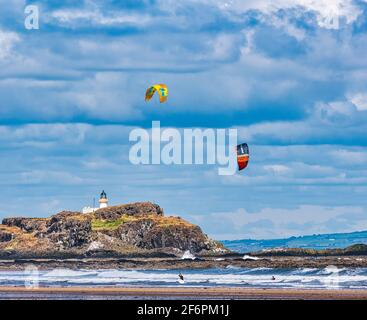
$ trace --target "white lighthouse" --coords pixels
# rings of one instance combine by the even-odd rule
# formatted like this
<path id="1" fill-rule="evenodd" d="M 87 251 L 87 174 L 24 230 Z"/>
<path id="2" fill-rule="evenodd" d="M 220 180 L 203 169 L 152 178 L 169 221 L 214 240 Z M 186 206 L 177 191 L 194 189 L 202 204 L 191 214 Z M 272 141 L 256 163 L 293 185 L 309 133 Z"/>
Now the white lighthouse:
<path id="1" fill-rule="evenodd" d="M 100 196 L 99 203 L 100 204 L 99 208 L 106 208 L 108 205 L 108 199 L 106 194 L 104 190 L 103 190 Z"/>
<path id="2" fill-rule="evenodd" d="M 105 208 L 108 207 L 108 199 L 106 194 L 104 190 L 103 190 L 100 195 L 99 204 L 99 208 L 95 208 L 93 204 L 93 207 L 88 206 L 83 208 L 82 211 L 82 213 L 91 213 L 101 208 Z"/>

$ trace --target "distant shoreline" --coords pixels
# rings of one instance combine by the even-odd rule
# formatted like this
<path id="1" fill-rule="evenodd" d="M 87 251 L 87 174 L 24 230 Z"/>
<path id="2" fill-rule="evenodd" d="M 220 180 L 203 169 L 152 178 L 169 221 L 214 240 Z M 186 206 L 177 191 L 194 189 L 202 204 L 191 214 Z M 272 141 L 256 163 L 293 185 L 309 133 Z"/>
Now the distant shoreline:
<path id="1" fill-rule="evenodd" d="M 114 288 L 104 287 L 100 288 L 84 287 L 69 287 L 65 288 L 55 287 L 44 287 L 33 289 L 28 289 L 24 287 L 0 287 L 0 299 L 11 299 L 15 298 L 22 299 L 89 299 L 107 299 L 111 298 L 116 299 L 167 299 L 171 300 L 182 299 L 221 299 L 225 300 L 236 299 L 245 299 L 249 300 L 253 299 L 310 300 L 329 300 L 341 299 L 345 300 L 350 299 L 352 300 L 359 299 L 367 300 L 367 290 L 357 290 L 343 289 L 339 290 L 331 289 L 275 289 L 271 288 L 263 289 L 251 288 L 229 287 L 189 287 L 124 287 Z"/>
<path id="2" fill-rule="evenodd" d="M 310 249 L 319 250 L 332 249 L 344 249 L 351 245 L 367 243 L 367 231 L 356 231 L 352 232 L 330 233 L 297 236 L 293 236 L 285 238 L 257 239 L 246 239 L 224 240 L 219 241 L 227 248 L 233 251 L 240 252 L 251 252 L 260 251 L 264 249 L 269 250 L 277 248 L 287 248 Z"/>

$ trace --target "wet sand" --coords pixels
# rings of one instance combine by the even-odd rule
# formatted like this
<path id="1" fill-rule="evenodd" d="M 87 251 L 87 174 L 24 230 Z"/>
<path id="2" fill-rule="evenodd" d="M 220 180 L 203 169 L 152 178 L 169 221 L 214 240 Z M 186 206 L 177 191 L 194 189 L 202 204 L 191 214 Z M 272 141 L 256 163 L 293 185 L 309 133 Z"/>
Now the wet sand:
<path id="1" fill-rule="evenodd" d="M 56 287 L 48 288 L 44 287 L 40 288 L 28 289 L 24 287 L 0 287 L 0 299 L 117 299 L 136 300 L 145 299 L 152 300 L 157 299 L 161 300 L 194 299 L 219 299 L 223 300 L 234 299 L 257 300 L 265 299 L 296 300 L 367 300 L 367 290 L 360 290 L 312 289 L 308 290 L 304 289 L 277 289 L 269 288 L 265 289 L 247 288 L 230 288 L 222 287 L 210 288 L 202 287 L 198 288 L 148 287 L 125 287 L 113 288 L 105 287 L 101 288 L 81 287 L 70 287 L 64 288 Z"/>

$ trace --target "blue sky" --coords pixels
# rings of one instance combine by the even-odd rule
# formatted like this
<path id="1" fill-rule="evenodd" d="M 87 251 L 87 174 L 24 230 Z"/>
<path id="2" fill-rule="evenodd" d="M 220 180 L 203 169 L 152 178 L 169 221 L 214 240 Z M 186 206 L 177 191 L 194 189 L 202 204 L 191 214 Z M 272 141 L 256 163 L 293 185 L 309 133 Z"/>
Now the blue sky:
<path id="1" fill-rule="evenodd" d="M 112 204 L 149 200 L 161 204 L 167 214 L 180 215 L 200 225 L 210 236 L 220 239 L 253 238 L 271 238 L 318 233 L 367 230 L 367 59 L 367 2 L 346 0 L 281 0 L 277 1 L 213 0 L 102 1 L 46 1 L 0 0 L 0 216 L 47 216 L 63 209 L 79 210 L 105 189 Z M 216 166 L 132 166 L 128 159 L 130 130 L 135 127 L 150 127 L 153 120 L 160 120 L 162 126 L 181 128 L 193 127 L 238 128 L 240 140 L 250 144 L 251 161 L 247 171 L 230 177 L 218 176 Z M 170 91 L 169 103 L 144 103 L 145 89 L 152 83 L 166 83 Z M 24 29 L 24 6 L 35 3 L 40 9 L 40 30 Z"/>

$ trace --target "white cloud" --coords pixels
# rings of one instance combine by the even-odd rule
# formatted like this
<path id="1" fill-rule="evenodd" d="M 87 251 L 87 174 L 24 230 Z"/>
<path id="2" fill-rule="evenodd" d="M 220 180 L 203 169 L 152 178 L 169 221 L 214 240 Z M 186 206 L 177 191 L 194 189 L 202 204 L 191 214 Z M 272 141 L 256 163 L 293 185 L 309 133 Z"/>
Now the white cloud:
<path id="1" fill-rule="evenodd" d="M 62 185 L 79 184 L 88 183 L 88 181 L 78 176 L 66 171 L 56 171 L 42 170 L 44 171 L 38 170 L 33 170 L 31 171 L 27 171 L 20 173 L 19 179 L 18 183 L 23 184 L 43 184 L 48 185 L 50 184 L 55 185 L 59 184 Z"/>
<path id="2" fill-rule="evenodd" d="M 79 110 L 91 117 L 100 119 L 101 120 L 107 120 L 112 118 L 117 119 L 135 119 L 140 118 L 141 114 L 140 109 L 134 106 L 134 102 L 138 99 L 138 92 L 133 93 L 129 88 L 131 84 L 129 81 L 129 76 L 125 74 L 121 74 L 102 72 L 103 73 L 98 73 L 92 78 L 79 83 L 73 91 L 64 93 L 63 97 L 68 105 L 76 105 Z M 126 90 L 121 90 L 123 86 Z"/>
<path id="3" fill-rule="evenodd" d="M 367 171 L 364 165 L 366 163 L 367 151 L 365 147 L 339 147 L 331 145 L 321 145 L 323 146 L 311 145 L 277 146 L 250 144 L 250 164 L 244 173 L 228 177 L 221 178 L 221 183 L 227 186 L 248 186 L 255 187 L 264 186 L 273 187 L 291 186 L 295 187 L 312 186 L 316 187 L 341 185 L 346 186 L 361 186 L 367 184 Z"/>
<path id="4" fill-rule="evenodd" d="M 350 101 L 354 104 L 358 111 L 367 111 L 367 94 L 365 93 L 358 93 L 349 97 Z"/>
<path id="5" fill-rule="evenodd" d="M 338 148 L 330 152 L 334 158 L 334 163 L 337 164 L 341 163 L 351 167 L 353 166 L 360 165 L 365 165 L 367 162 L 367 152 L 365 149 L 364 151 L 360 150 L 350 150 Z"/>
<path id="6" fill-rule="evenodd" d="M 314 106 L 309 109 L 308 116 L 301 121 L 277 121 L 257 123 L 252 125 L 238 127 L 238 130 L 240 139 L 253 143 L 260 144 L 276 143 L 285 144 L 303 144 L 307 143 L 320 144 L 338 143 L 338 139 L 344 142 L 352 143 L 358 138 L 359 141 L 367 141 L 364 133 L 367 129 L 366 121 L 367 117 L 359 112 L 364 105 L 360 102 L 359 110 L 351 103 L 347 101 L 333 101 L 328 103 L 320 102 L 316 102 Z"/>
<path id="7" fill-rule="evenodd" d="M 367 229 L 367 218 L 365 208 L 356 206 L 327 207 L 323 206 L 307 205 L 301 205 L 294 208 L 264 208 L 256 212 L 248 212 L 244 207 L 232 212 L 219 212 L 206 215 L 192 215 L 190 217 L 200 223 L 204 223 L 204 221 L 212 221 L 207 223 L 207 231 L 217 239 L 239 239 L 250 238 L 254 239 L 275 238 L 283 238 L 292 236 L 325 233 L 340 232 L 341 226 L 344 226 L 343 231 L 348 232 Z M 219 223 L 225 228 L 220 230 L 215 226 Z M 347 217 L 355 217 L 351 220 Z"/>
<path id="8" fill-rule="evenodd" d="M 72 24 L 78 21 L 84 21 L 85 23 L 97 25 L 126 25 L 145 26 L 149 24 L 152 20 L 151 16 L 147 14 L 129 13 L 104 13 L 97 9 L 91 10 L 87 8 L 83 10 L 77 9 L 70 9 L 56 10 L 50 13 L 50 17 L 57 20 L 62 24 Z"/>
<path id="9" fill-rule="evenodd" d="M 314 114 L 321 118 L 322 119 L 330 118 L 334 115 L 341 115 L 345 117 L 349 117 L 353 114 L 355 110 L 354 109 L 351 105 L 346 102 L 342 101 L 332 101 L 334 102 L 324 103 L 316 103 L 314 111 Z"/>
<path id="10" fill-rule="evenodd" d="M 8 212 L 31 215 L 48 215 L 50 206 L 41 207 L 40 203 L 48 204 L 56 199 L 55 208 L 77 210 L 88 203 L 102 187 L 115 194 L 111 197 L 115 204 L 148 200 L 156 202 L 165 208 L 167 214 L 177 214 L 197 222 L 205 231 L 218 238 L 239 237 L 275 237 L 325 231 L 343 231 L 362 228 L 365 222 L 359 215 L 365 201 L 364 188 L 367 184 L 365 164 L 367 152 L 365 147 L 310 146 L 263 146 L 251 145 L 251 161 L 247 170 L 232 177 L 218 177 L 216 167 L 198 166 L 132 166 L 127 159 L 129 144 L 127 139 L 130 127 L 121 125 L 49 124 L 34 124 L 22 126 L 0 126 L 0 145 L 2 152 L 0 159 L 0 174 L 5 196 L 17 199 L 16 203 L 1 205 L 0 215 L 5 216 Z M 27 204 L 41 194 L 43 199 L 28 211 Z M 296 206 L 296 210 L 271 208 L 284 206 Z M 343 220 L 342 207 L 350 221 Z M 198 217 L 190 216 L 190 212 L 201 212 Z M 350 202 L 356 204 L 348 211 Z M 315 223 L 311 223 L 315 216 L 319 216 Z M 327 204 L 338 209 L 328 209 Z M 345 230 L 340 227 L 344 222 Z M 186 202 L 181 199 L 191 199 Z M 244 208 L 239 211 L 235 208 Z"/>
<path id="11" fill-rule="evenodd" d="M 101 188 L 106 187 L 115 194 L 116 203 L 143 200 L 157 201 L 170 213 L 203 212 L 202 228 L 211 224 L 204 215 L 215 211 L 228 212 L 243 207 L 248 215 L 253 211 L 260 213 L 260 220 L 248 222 L 253 234 L 270 234 L 274 223 L 262 210 L 269 208 L 303 204 L 366 207 L 366 147 L 347 147 L 347 145 L 367 145 L 367 120 L 364 83 L 367 79 L 365 54 L 367 41 L 366 34 L 352 32 L 352 26 L 344 25 L 356 21 L 361 9 L 351 1 L 251 1 L 162 1 L 146 2 L 147 7 L 130 10 L 111 2 L 102 5 L 91 0 L 78 10 L 73 9 L 74 5 L 64 4 L 64 9 L 43 13 L 43 21 L 50 26 L 32 34 L 32 41 L 19 41 L 19 35 L 8 31 L 0 33 L 1 99 L 0 117 L 3 122 L 59 122 L 55 124 L 12 125 L 0 127 L 0 171 L 4 198 L 15 198 L 17 202 L 1 205 L 1 216 L 10 211 L 29 214 L 48 214 L 46 207 L 35 206 L 28 209 L 29 200 L 42 194 L 42 203 L 51 204 L 56 197 L 59 201 L 59 207 L 79 209 Z M 169 125 L 194 124 L 226 127 L 230 123 L 239 128 L 240 140 L 250 143 L 251 157 L 249 168 L 233 177 L 219 178 L 214 167 L 132 167 L 128 161 L 128 125 L 94 125 L 66 123 L 75 121 L 104 123 L 156 119 L 169 118 Z M 166 82 L 171 90 L 169 104 L 144 104 L 144 92 L 148 85 L 157 81 Z M 339 27 L 346 30 L 328 32 L 327 17 L 340 17 Z M 8 8 L 17 18 L 23 7 L 22 0 L 16 10 L 1 0 L 8 20 Z M 255 23 L 249 22 L 251 8 L 260 10 Z M 285 208 L 278 219 L 284 221 L 294 212 Z M 282 227 L 297 234 L 299 223 L 293 220 L 293 226 Z M 140 30 L 126 34 L 124 27 Z M 312 226 L 304 225 L 304 230 L 313 231 Z"/>
<path id="12" fill-rule="evenodd" d="M 0 30 L 0 59 L 4 59 L 11 55 L 13 46 L 18 42 L 20 41 L 20 38 L 18 34 L 14 32 L 7 32 Z"/>
<path id="13" fill-rule="evenodd" d="M 78 144 L 83 143 L 86 131 L 92 129 L 92 126 L 85 124 L 68 124 L 54 123 L 52 124 L 30 124 L 19 126 L 0 126 L 0 140 L 4 143 L 15 144 L 19 147 L 19 143 L 40 142 L 47 142 L 45 143 L 53 142 L 57 143 L 61 141 L 68 144 Z"/>
<path id="14" fill-rule="evenodd" d="M 316 13 L 319 26 L 328 29 L 339 29 L 339 19 L 345 19 L 347 24 L 354 22 L 362 12 L 361 8 L 356 5 L 353 0 L 279 0 L 275 1 L 269 0 L 249 0 L 251 1 L 235 0 L 222 1 L 214 0 L 207 0 L 207 3 L 215 4 L 222 10 L 229 12 L 236 15 L 252 9 L 258 10 L 266 14 L 272 14 L 281 9 L 298 9 L 303 8 L 304 10 Z"/>
<path id="15" fill-rule="evenodd" d="M 318 100 L 318 83 L 322 87 L 326 81 L 333 87 L 336 74 L 344 73 L 343 79 L 353 87 L 353 78 L 349 70 L 342 70 L 344 64 L 365 63 L 358 51 L 363 49 L 363 38 L 351 39 L 349 34 L 340 37 L 324 32 L 308 33 L 307 29 L 295 25 L 294 20 L 304 21 L 296 9 L 283 19 L 277 16 L 262 21 L 255 27 L 238 23 L 236 33 L 228 26 L 219 31 L 207 32 L 206 27 L 216 23 L 208 7 L 218 2 L 160 3 L 157 7 L 153 4 L 155 17 L 150 17 L 149 5 L 141 11 L 118 9 L 113 13 L 108 7 L 97 5 L 95 1 L 89 1 L 84 9 L 64 9 L 51 12 L 57 20 L 72 24 L 73 18 L 94 23 L 118 23 L 120 16 L 122 25 L 126 15 L 131 17 L 131 23 L 151 23 L 160 30 L 146 28 L 143 32 L 127 36 L 118 34 L 111 35 L 100 30 L 95 35 L 61 32 L 57 43 L 53 42 L 52 36 L 45 31 L 35 34 L 35 43 L 24 41 L 17 48 L 21 57 L 2 68 L 4 80 L 0 80 L 0 95 L 7 97 L 0 111 L 0 117 L 15 118 L 19 121 L 71 121 L 78 119 L 85 121 L 110 121 L 139 120 L 147 117 L 142 100 L 142 94 L 148 84 L 157 80 L 167 82 L 175 95 L 170 100 L 171 107 L 164 114 L 174 114 L 186 112 L 199 112 L 202 119 L 208 113 L 217 114 L 227 111 L 226 117 L 233 112 L 246 111 L 259 105 L 257 99 L 261 98 L 261 105 L 280 104 L 279 114 L 286 116 L 286 101 L 291 100 L 295 111 L 299 116 L 314 94 Z M 283 57 L 279 59 L 266 54 L 258 48 L 251 38 L 270 20 L 276 29 L 283 28 L 308 49 L 298 58 Z M 285 1 L 274 5 L 270 2 L 235 1 L 227 6 L 231 15 L 230 5 L 248 10 L 258 7 L 269 14 L 282 7 L 290 8 L 302 6 L 324 12 L 320 4 L 309 1 L 299 1 L 295 4 Z M 176 18 L 181 18 L 188 22 L 186 32 L 177 32 Z M 350 4 L 344 3 L 340 15 L 347 14 Z M 184 14 L 193 3 L 196 10 L 190 15 Z M 111 17 L 115 19 L 103 21 L 103 17 Z M 304 130 L 313 129 L 311 124 L 306 126 Z M 263 114 L 265 118 L 269 115 L 268 111 Z M 259 119 L 263 124 L 268 119 Z M 328 61 L 334 59 L 341 64 Z M 360 100 L 359 109 L 364 106 Z M 15 108 L 18 115 L 12 115 Z M 166 23 L 173 28 L 165 28 Z M 334 107 L 331 101 L 329 109 Z M 18 90 L 11 90 L 16 85 Z"/>
<path id="16" fill-rule="evenodd" d="M 283 165 L 266 165 L 265 164 L 264 169 L 272 173 L 276 174 L 280 174 L 280 175 L 288 173 L 290 170 L 291 169 L 287 166 Z"/>

